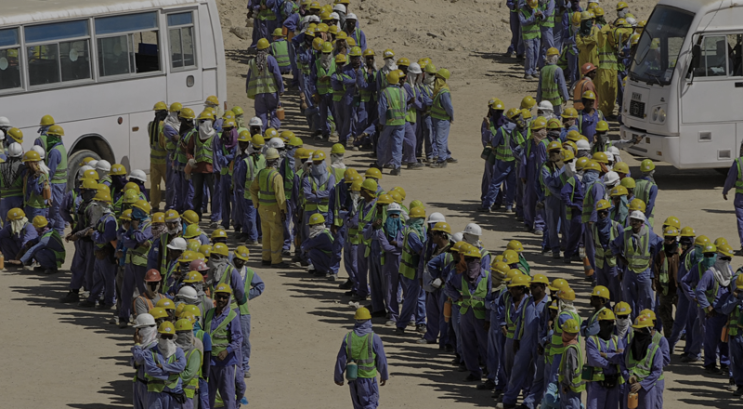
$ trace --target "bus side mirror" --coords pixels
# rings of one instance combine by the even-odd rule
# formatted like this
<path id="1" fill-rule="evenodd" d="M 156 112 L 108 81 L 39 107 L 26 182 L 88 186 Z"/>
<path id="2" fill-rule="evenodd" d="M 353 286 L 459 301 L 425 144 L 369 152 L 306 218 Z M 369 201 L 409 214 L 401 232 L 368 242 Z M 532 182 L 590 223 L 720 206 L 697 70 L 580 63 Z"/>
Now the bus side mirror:
<path id="1" fill-rule="evenodd" d="M 687 74 L 687 79 L 693 80 L 694 72 L 701 58 L 701 48 L 699 44 L 695 44 L 692 48 L 692 56 Z"/>

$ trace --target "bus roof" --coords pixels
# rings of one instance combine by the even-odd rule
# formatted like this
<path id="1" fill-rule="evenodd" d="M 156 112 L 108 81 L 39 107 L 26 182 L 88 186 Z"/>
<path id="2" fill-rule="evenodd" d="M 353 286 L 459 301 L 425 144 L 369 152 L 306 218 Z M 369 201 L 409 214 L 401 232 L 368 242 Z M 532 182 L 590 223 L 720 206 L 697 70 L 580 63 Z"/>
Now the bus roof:
<path id="1" fill-rule="evenodd" d="M 111 14 L 188 4 L 203 3 L 208 0 L 19 0 L 0 0 L 0 27 L 33 23 L 48 22 L 54 20 L 63 20 L 101 15 Z"/>
<path id="2" fill-rule="evenodd" d="M 743 6 L 743 0 L 660 0 L 658 5 L 664 5 L 674 7 L 692 12 L 696 14 L 705 14 L 719 9 L 723 10 L 726 8 Z"/>

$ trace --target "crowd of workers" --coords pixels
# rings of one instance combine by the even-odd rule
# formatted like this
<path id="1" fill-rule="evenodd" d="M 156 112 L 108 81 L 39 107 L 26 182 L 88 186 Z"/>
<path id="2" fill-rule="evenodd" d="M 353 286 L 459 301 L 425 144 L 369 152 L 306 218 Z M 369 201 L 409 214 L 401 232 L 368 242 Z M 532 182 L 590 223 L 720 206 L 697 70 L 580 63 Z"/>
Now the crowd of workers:
<path id="1" fill-rule="evenodd" d="M 581 16 L 580 29 L 565 30 L 551 17 L 555 1 L 513 3 L 512 29 L 519 31 L 508 52 L 526 49 L 527 68 L 543 54 L 538 98 L 525 97 L 519 107 L 508 109 L 493 97 L 481 129 L 485 164 L 480 211 L 488 213 L 504 208 L 542 239 L 542 252 L 567 263 L 580 262 L 592 287 L 589 316 L 583 319 L 576 309 L 575 279 L 550 278 L 530 268 L 522 244 L 514 239 L 501 251 L 486 250 L 481 227 L 473 222 L 457 233 L 441 213 L 427 213 L 424 202 L 407 199 L 404 187 L 382 188 L 383 168 L 398 176 L 402 164 L 419 168 L 419 156 L 437 168 L 454 161 L 446 145 L 453 115 L 445 68 L 437 71 L 428 57 L 413 63 L 385 49 L 380 71 L 346 0 L 329 7 L 310 2 L 262 0 L 249 3 L 254 21 L 256 57 L 250 62 L 246 91 L 255 101 L 256 116 L 245 123 L 244 111 L 236 106 L 223 113 L 216 97 L 208 97 L 200 114 L 178 103 L 157 102 L 148 131 L 151 151 L 150 190 L 145 189 L 146 173 L 86 157 L 67 191 L 68 167 L 62 129 L 51 116 L 43 116 L 34 148 L 24 153 L 22 132 L 0 117 L 4 149 L 0 166 L 0 248 L 6 263 L 55 273 L 65 261 L 64 241 L 74 241 L 70 290 L 60 301 L 115 312 L 114 323 L 135 328 L 132 352 L 134 407 L 139 408 L 234 408 L 247 404 L 245 378 L 250 378 L 250 301 L 265 291 L 263 280 L 247 264 L 251 246 L 262 245 L 261 265 L 288 269 L 283 257 L 290 257 L 317 278 L 336 282 L 342 264 L 348 279 L 338 285 L 353 302 L 370 304 L 356 309 L 354 329 L 343 339 L 334 371 L 335 384 L 348 383 L 355 409 L 378 407 L 379 389 L 390 376 L 381 338 L 372 331 L 371 318 L 381 318 L 401 336 L 409 330 L 421 335 L 417 341 L 455 354 L 454 365 L 481 389 L 494 391 L 499 407 L 515 408 L 520 395 L 522 408 L 581 408 L 581 393 L 587 392 L 587 408 L 663 408 L 664 371 L 678 342 L 686 335 L 682 362 L 704 361 L 705 373 L 727 376 L 736 396 L 743 396 L 743 276 L 730 267 L 734 251 L 723 237 L 712 241 L 672 216 L 665 219 L 658 235 L 653 228 L 657 194 L 652 161 L 644 160 L 635 179 L 617 149 L 636 141 L 610 141 L 608 125 L 597 112 L 597 102 L 608 95 L 589 87 L 592 63 L 569 63 L 577 42 L 581 60 L 584 25 L 598 40 L 598 54 L 621 54 L 632 19 L 621 1 L 615 29 L 597 28 L 576 3 L 566 3 L 562 22 Z M 308 149 L 292 131 L 282 129 L 277 111 L 284 88 L 282 75 L 290 72 L 300 90 L 300 104 L 313 134 L 327 139 L 334 128 L 338 142 L 329 151 Z M 561 109 L 563 101 L 548 104 L 554 94 L 567 100 L 564 72 L 551 66 L 566 53 L 570 72 L 582 65 L 588 79 L 572 108 Z M 344 165 L 345 148 L 373 147 L 376 164 L 362 171 Z M 742 159 L 732 166 L 725 188 L 743 196 Z M 210 204 L 211 235 L 206 234 L 199 225 Z M 528 25 L 530 13 L 548 21 L 537 30 Z M 592 1 L 588 4 L 595 18 L 604 14 Z M 227 239 L 246 243 L 230 250 Z"/>

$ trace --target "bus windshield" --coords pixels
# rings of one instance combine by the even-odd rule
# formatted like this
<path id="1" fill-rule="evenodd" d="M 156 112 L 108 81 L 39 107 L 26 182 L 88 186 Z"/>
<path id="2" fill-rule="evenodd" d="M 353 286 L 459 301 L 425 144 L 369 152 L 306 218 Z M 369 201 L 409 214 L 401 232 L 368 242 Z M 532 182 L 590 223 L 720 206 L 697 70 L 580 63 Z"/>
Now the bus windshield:
<path id="1" fill-rule="evenodd" d="M 694 17 L 694 13 L 667 6 L 659 5 L 655 9 L 644 29 L 631 65 L 629 74 L 631 79 L 654 84 L 665 85 L 670 84 L 673 74 L 683 43 Z"/>

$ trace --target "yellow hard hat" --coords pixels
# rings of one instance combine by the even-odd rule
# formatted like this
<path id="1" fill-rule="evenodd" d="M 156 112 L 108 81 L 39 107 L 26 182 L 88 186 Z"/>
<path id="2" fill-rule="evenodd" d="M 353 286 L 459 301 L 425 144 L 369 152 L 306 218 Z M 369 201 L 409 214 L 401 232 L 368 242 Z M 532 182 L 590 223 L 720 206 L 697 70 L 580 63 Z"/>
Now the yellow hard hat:
<path id="1" fill-rule="evenodd" d="M 578 113 L 576 109 L 571 107 L 569 107 L 564 110 L 562 114 L 562 118 L 565 119 L 577 119 L 578 117 Z"/>
<path id="2" fill-rule="evenodd" d="M 710 239 L 706 236 L 704 235 L 700 235 L 695 238 L 694 245 L 697 246 L 702 246 L 702 247 L 709 243 L 710 243 Z"/>
<path id="3" fill-rule="evenodd" d="M 40 215 L 33 217 L 32 224 L 35 228 L 40 229 L 47 226 L 48 222 L 47 218 L 41 215 Z"/>
<path id="4" fill-rule="evenodd" d="M 589 11 L 584 11 L 580 13 L 581 19 L 581 21 L 584 21 L 591 20 L 595 17 L 594 14 Z M 592 4 L 594 3 L 589 3 L 589 5 Z"/>
<path id="5" fill-rule="evenodd" d="M 593 289 L 591 296 L 596 296 L 607 300 L 610 299 L 610 292 L 608 288 L 604 286 L 600 285 L 596 285 Z"/>
<path id="6" fill-rule="evenodd" d="M 195 119 L 195 115 L 194 111 L 190 108 L 183 108 L 179 113 L 179 117 L 185 119 L 191 120 Z"/>
<path id="7" fill-rule="evenodd" d="M 536 274 L 532 277 L 531 282 L 532 284 L 536 284 L 536 283 L 540 284 L 544 284 L 545 286 L 549 286 L 549 284 L 550 284 L 548 279 L 545 275 L 541 274 Z"/>
<path id="8" fill-rule="evenodd" d="M 593 10 L 594 13 L 596 17 L 599 17 L 604 16 L 605 12 L 602 7 L 596 6 Z"/>
<path id="9" fill-rule="evenodd" d="M 634 33 L 630 38 L 631 47 L 632 46 L 634 46 L 638 44 L 641 37 L 640 34 Z"/>
<path id="10" fill-rule="evenodd" d="M 363 52 L 363 56 L 366 57 L 372 56 L 376 56 L 376 55 L 373 49 L 369 48 L 368 48 Z"/>
<path id="11" fill-rule="evenodd" d="M 201 242 L 197 239 L 188 239 L 187 248 L 187 250 L 198 252 L 199 249 L 201 245 Z"/>
<path id="12" fill-rule="evenodd" d="M 565 141 L 563 144 L 562 159 L 566 162 L 575 159 L 575 152 L 577 151 L 577 147 L 576 147 L 574 142 L 570 141 Z"/>
<path id="13" fill-rule="evenodd" d="M 736 288 L 739 289 L 743 288 L 743 274 L 739 274 L 736 279 L 735 284 Z"/>
<path id="14" fill-rule="evenodd" d="M 575 293 L 573 289 L 569 287 L 564 287 L 557 293 L 557 297 L 560 299 L 567 301 L 574 301 L 576 298 Z"/>
<path id="15" fill-rule="evenodd" d="M 258 40 L 256 48 L 259 50 L 264 50 L 269 48 L 270 46 L 270 44 L 268 40 L 264 38 L 262 38 Z"/>
<path id="16" fill-rule="evenodd" d="M 390 194 L 380 194 L 377 199 L 377 204 L 386 205 L 392 204 L 394 202 Z"/>
<path id="17" fill-rule="evenodd" d="M 638 329 L 645 328 L 651 328 L 654 326 L 653 321 L 650 317 L 643 315 L 639 315 L 635 320 L 634 325 L 633 323 L 632 328 Z"/>
<path id="18" fill-rule="evenodd" d="M 234 256 L 239 259 L 245 261 L 249 261 L 249 253 L 250 255 L 249 249 L 245 246 L 239 246 L 235 249 L 234 254 Z"/>
<path id="19" fill-rule="evenodd" d="M 703 246 L 702 252 L 705 253 L 716 253 L 717 251 L 717 245 L 716 247 L 713 243 L 709 243 L 709 242 Z"/>
<path id="20" fill-rule="evenodd" d="M 613 167 L 612 170 L 618 173 L 627 174 L 629 173 L 629 167 L 626 162 L 616 162 Z"/>
<path id="21" fill-rule="evenodd" d="M 238 142 L 251 142 L 252 140 L 249 130 L 244 130 L 240 132 L 238 136 Z"/>
<path id="22" fill-rule="evenodd" d="M 592 160 L 593 160 L 599 163 L 608 164 L 609 162 L 608 157 L 605 152 L 597 152 L 592 155 Z"/>
<path id="23" fill-rule="evenodd" d="M 291 137 L 288 142 L 289 146 L 297 147 L 299 146 L 303 146 L 303 142 L 301 138 L 294 136 L 295 137 Z"/>
<path id="24" fill-rule="evenodd" d="M 582 99 L 591 100 L 595 100 L 596 98 L 596 96 L 594 92 L 589 90 L 587 91 L 585 91 L 582 95 Z"/>
<path id="25" fill-rule="evenodd" d="M 551 291 L 556 292 L 561 290 L 564 288 L 569 288 L 569 284 L 568 283 L 565 279 L 558 278 L 553 280 L 551 285 L 547 286 Z"/>
<path id="26" fill-rule="evenodd" d="M 634 198 L 630 203 L 629 206 L 629 210 L 632 211 L 640 211 L 644 213 L 646 209 L 646 207 L 645 202 L 638 198 Z"/>
<path id="27" fill-rule="evenodd" d="M 64 130 L 61 126 L 57 125 L 51 125 L 47 131 L 47 134 L 50 135 L 60 136 L 64 136 Z M 9 131 L 9 133 L 13 138 L 16 142 L 22 142 L 22 132 L 20 135 L 20 139 L 13 135 L 13 133 Z"/>
<path id="28" fill-rule="evenodd" d="M 443 69 L 439 69 L 436 73 L 436 77 L 446 79 L 444 80 L 448 80 L 450 77 L 450 72 L 448 69 L 442 68 Z"/>
<path id="29" fill-rule="evenodd" d="M 222 238 L 226 239 L 228 237 L 226 232 L 225 230 L 221 228 L 216 228 L 212 233 L 210 237 L 213 240 L 218 238 Z"/>
<path id="30" fill-rule="evenodd" d="M 562 326 L 562 330 L 567 333 L 572 334 L 576 334 L 580 331 L 580 327 L 579 322 L 574 319 L 571 318 L 564 322 Z"/>
<path id="31" fill-rule="evenodd" d="M 626 177 L 621 180 L 620 184 L 628 189 L 633 189 L 636 187 L 636 183 L 634 178 L 630 177 Z"/>
<path id="32" fill-rule="evenodd" d="M 349 53 L 349 56 L 352 57 L 361 57 L 362 55 L 362 51 L 360 47 L 356 46 L 352 47 Z M 350 38 L 346 41 L 350 41 L 351 40 Z"/>
<path id="33" fill-rule="evenodd" d="M 597 123 L 596 130 L 596 131 L 601 132 L 605 132 L 609 130 L 608 122 L 601 120 Z"/>
<path id="34" fill-rule="evenodd" d="M 22 161 L 25 163 L 26 162 L 37 162 L 41 160 L 40 157 L 39 153 L 33 150 L 31 150 L 24 153 Z"/>
<path id="35" fill-rule="evenodd" d="M 192 224 L 196 224 L 200 221 L 198 215 L 195 211 L 191 210 L 187 210 L 183 212 L 182 217 L 184 221 L 190 225 Z"/>
<path id="36" fill-rule="evenodd" d="M 339 53 L 340 54 L 336 55 L 335 60 L 336 64 L 345 64 L 347 61 L 345 54 Z"/>
<path id="37" fill-rule="evenodd" d="M 220 284 L 218 285 L 217 285 L 213 292 L 216 293 L 223 293 L 232 294 L 232 290 L 230 286 L 226 284 Z"/>
<path id="38" fill-rule="evenodd" d="M 578 131 L 574 130 L 570 130 L 567 134 L 566 139 L 570 141 L 576 142 L 580 140 L 581 139 L 581 135 Z"/>
<path id="39" fill-rule="evenodd" d="M 472 258 L 476 258 L 481 259 L 482 255 L 479 249 L 476 247 L 470 244 L 465 244 L 460 247 L 459 251 L 462 256 Z"/>
<path id="40" fill-rule="evenodd" d="M 609 201 L 602 199 L 603 200 L 599 200 L 596 204 L 596 209 L 597 211 L 606 210 L 610 209 L 611 205 L 609 202 Z"/>
<path id="41" fill-rule="evenodd" d="M 84 171 L 82 176 L 81 179 L 89 179 L 94 181 L 98 181 L 99 177 L 98 172 L 92 169 L 89 169 Z M 139 189 L 137 185 L 135 183 L 131 182 L 131 183 L 137 187 L 137 191 Z M 126 184 L 127 185 L 130 183 L 126 183 L 124 190 L 128 190 Z"/>
<path id="42" fill-rule="evenodd" d="M 547 56 L 551 56 L 560 55 L 560 53 L 558 49 L 553 47 L 551 47 L 547 50 L 546 55 Z"/>
<path id="43" fill-rule="evenodd" d="M 40 122 L 40 126 L 50 126 L 55 124 L 55 122 L 54 118 L 50 115 L 45 115 L 41 118 Z"/>
<path id="44" fill-rule="evenodd" d="M 398 192 L 403 200 L 405 200 L 406 196 L 406 192 L 405 189 L 399 186 L 392 188 L 390 192 Z"/>
<path id="45" fill-rule="evenodd" d="M 325 54 L 329 54 L 332 53 L 333 49 L 333 44 L 330 42 L 324 42 L 322 46 L 321 52 Z"/>
<path id="46" fill-rule="evenodd" d="M 351 185 L 351 191 L 356 192 L 357 192 L 361 191 L 362 185 L 363 182 L 360 180 L 354 180 Z"/>
<path id="47" fill-rule="evenodd" d="M 169 321 L 165 321 L 160 324 L 160 325 L 158 329 L 158 333 L 162 334 L 171 335 L 176 335 L 175 329 L 174 325 L 170 322 Z"/>
<path id="48" fill-rule="evenodd" d="M 611 197 L 624 196 L 628 195 L 628 191 L 625 187 L 621 185 L 618 185 L 611 189 L 610 194 Z"/>
<path id="49" fill-rule="evenodd" d="M 531 9 L 535 9 L 537 8 L 539 4 L 538 5 L 538 0 L 527 0 L 526 3 Z"/>
<path id="50" fill-rule="evenodd" d="M 378 186 L 377 182 L 373 179 L 365 179 L 362 183 L 361 187 L 366 190 L 376 193 L 378 188 Z"/>
<path id="51" fill-rule="evenodd" d="M 321 161 L 325 160 L 325 154 L 324 152 L 320 150 L 317 150 L 313 152 L 312 157 L 313 162 Z"/>
<path id="52" fill-rule="evenodd" d="M 411 211 L 413 208 L 420 207 L 425 209 L 425 207 L 421 201 L 419 200 L 412 200 L 408 206 Z"/>
<path id="53" fill-rule="evenodd" d="M 178 331 L 192 331 L 193 329 L 193 325 L 192 323 L 189 319 L 183 318 L 177 321 L 175 325 L 175 330 Z M 184 305 L 186 304 L 182 304 L 180 305 Z"/>
<path id="54" fill-rule="evenodd" d="M 396 64 L 399 66 L 403 66 L 407 67 L 410 65 L 410 61 L 408 58 L 402 57 L 398 59 Z"/>
<path id="55" fill-rule="evenodd" d="M 355 320 L 370 320 L 372 317 L 370 312 L 367 308 L 363 307 L 361 307 L 356 310 L 354 317 Z"/>
<path id="56" fill-rule="evenodd" d="M 425 218 L 426 214 L 425 209 L 421 206 L 410 209 L 409 218 Z"/>
<path id="57" fill-rule="evenodd" d="M 147 201 L 143 200 L 137 200 L 133 205 L 133 207 L 141 210 L 147 214 L 151 213 L 151 206 Z"/>
<path id="58" fill-rule="evenodd" d="M 284 37 L 284 35 L 282 29 L 283 28 L 278 27 L 273 31 L 272 36 L 275 37 Z"/>
<path id="59" fill-rule="evenodd" d="M 519 115 L 521 114 L 521 110 L 518 108 L 511 108 L 506 111 L 506 117 L 509 119 L 513 119 Z"/>
<path id="60" fill-rule="evenodd" d="M 372 178 L 377 180 L 381 180 L 382 179 L 382 175 L 381 171 L 377 168 L 370 168 L 365 171 L 364 177 L 367 178 Z"/>
<path id="61" fill-rule="evenodd" d="M 605 308 L 598 312 L 598 320 L 601 321 L 612 321 L 616 319 L 616 317 L 614 313 L 609 308 Z"/>
<path id="62" fill-rule="evenodd" d="M 696 235 L 694 230 L 692 227 L 686 226 L 688 227 L 683 227 L 680 231 L 680 236 L 683 237 L 695 237 Z"/>
<path id="63" fill-rule="evenodd" d="M 194 223 L 188 225 L 183 235 L 184 238 L 188 239 L 198 237 L 203 233 L 198 225 L 199 224 Z"/>
<path id="64" fill-rule="evenodd" d="M 131 221 L 132 219 L 131 217 L 132 211 L 131 209 L 128 209 L 124 210 L 119 218 L 120 220 L 127 221 Z"/>
<path id="65" fill-rule="evenodd" d="M 157 307 L 153 307 L 148 311 L 150 315 L 152 315 L 154 319 L 167 318 L 168 316 L 167 312 L 163 308 Z M 169 323 L 168 321 L 165 322 Z"/>
<path id="66" fill-rule="evenodd" d="M 584 171 L 592 170 L 597 172 L 601 172 L 601 168 L 599 164 L 594 160 L 588 160 L 584 166 Z"/>
<path id="67" fill-rule="evenodd" d="M 325 220 L 324 216 L 320 213 L 317 213 L 310 216 L 308 224 L 312 226 L 313 225 L 324 224 Z"/>
<path id="68" fill-rule="evenodd" d="M 97 192 L 94 198 L 95 201 L 100 201 L 106 203 L 110 203 L 113 201 L 112 200 L 109 187 L 103 184 L 100 184 Z M 158 222 L 154 220 L 154 218 L 153 217 L 153 222 Z"/>
<path id="69" fill-rule="evenodd" d="M 532 118 L 532 114 L 530 110 L 526 109 L 522 109 L 521 112 L 523 119 L 527 119 L 527 120 Z"/>
<path id="70" fill-rule="evenodd" d="M 717 246 L 717 251 L 722 254 L 728 257 L 734 257 L 734 250 L 729 244 L 725 243 Z"/>
<path id="71" fill-rule="evenodd" d="M 424 69 L 425 73 L 431 75 L 435 75 L 437 71 L 437 69 L 435 65 L 431 63 L 430 63 L 426 65 Z"/>
<path id="72" fill-rule="evenodd" d="M 214 120 L 214 116 L 212 111 L 208 110 L 203 110 L 199 115 L 197 119 L 200 120 Z"/>
<path id="73" fill-rule="evenodd" d="M 166 102 L 160 101 L 154 105 L 153 111 L 167 111 L 168 109 Z"/>
<path id="74" fill-rule="evenodd" d="M 206 98 L 205 103 L 207 105 L 219 105 L 219 101 L 216 95 L 211 95 Z"/>
<path id="75" fill-rule="evenodd" d="M 166 310 L 175 310 L 175 305 L 173 301 L 167 298 L 161 298 L 156 304 L 155 306 Z"/>
<path id="76" fill-rule="evenodd" d="M 533 97 L 529 96 L 527 96 L 522 99 L 520 107 L 521 109 L 525 109 L 530 110 L 536 105 L 536 101 Z"/>
<path id="77" fill-rule="evenodd" d="M 680 221 L 677 217 L 673 216 L 670 216 L 665 219 L 663 226 L 671 226 L 677 229 L 681 229 L 681 225 Z"/>
<path id="78" fill-rule="evenodd" d="M 113 164 L 109 173 L 109 175 L 114 176 L 125 176 L 127 173 L 126 168 L 121 164 Z"/>
<path id="79" fill-rule="evenodd" d="M 509 288 L 518 287 L 529 287 L 529 285 L 531 281 L 531 277 L 530 277 L 526 275 L 521 275 L 516 277 L 511 280 L 507 287 Z"/>
<path id="80" fill-rule="evenodd" d="M 510 270 L 511 270 L 509 266 L 505 262 L 499 261 L 494 260 L 492 264 L 491 265 L 492 270 L 500 273 L 501 278 L 505 278 Z"/>
<path id="81" fill-rule="evenodd" d="M 628 7 L 628 4 L 626 3 L 627 2 L 621 1 L 617 3 L 616 10 L 619 11 L 624 9 Z"/>
<path id="82" fill-rule="evenodd" d="M 521 242 L 517 240 L 510 240 L 507 244 L 507 246 L 506 246 L 508 250 L 512 250 L 518 253 L 520 253 L 524 251 L 524 250 L 523 246 Z"/>
<path id="83" fill-rule="evenodd" d="M 509 265 L 514 264 L 519 262 L 519 256 L 517 252 L 513 250 L 508 249 L 503 252 L 504 261 Z"/>
<path id="84" fill-rule="evenodd" d="M 645 159 L 641 162 L 641 166 L 640 168 L 642 172 L 647 173 L 655 169 L 655 165 L 653 161 L 649 159 Z"/>
<path id="85" fill-rule="evenodd" d="M 448 234 L 452 234 L 450 225 L 448 223 L 444 222 L 438 222 L 436 223 L 435 223 L 432 229 L 432 231 L 440 231 L 444 232 Z"/>
<path id="86" fill-rule="evenodd" d="M 98 190 L 98 185 L 97 181 L 91 178 L 90 179 L 86 178 L 82 178 L 82 184 L 80 188 L 80 189 L 85 190 Z M 126 197 L 126 194 L 128 191 L 124 193 Z M 133 203 L 135 202 L 130 202 Z"/>
<path id="87" fill-rule="evenodd" d="M 229 255 L 229 250 L 226 244 L 222 243 L 214 243 L 211 249 L 211 254 L 214 254 L 226 257 Z"/>
<path id="88" fill-rule="evenodd" d="M 505 106 L 503 102 L 499 99 L 497 98 L 493 98 L 488 101 L 488 105 L 491 109 L 496 110 L 501 110 L 499 111 L 505 110 Z"/>
<path id="89" fill-rule="evenodd" d="M 614 308 L 614 314 L 618 316 L 623 315 L 627 315 L 631 314 L 632 310 L 630 306 L 627 302 L 622 301 L 622 302 L 617 303 Z"/>
<path id="90" fill-rule="evenodd" d="M 169 108 L 169 112 L 178 112 L 182 110 L 183 108 L 182 104 L 178 102 L 175 102 L 171 104 Z"/>
<path id="91" fill-rule="evenodd" d="M 206 258 L 209 258 L 211 254 L 212 248 L 213 246 L 210 244 L 206 244 L 200 246 L 197 253 L 199 253 L 205 255 Z"/>
<path id="92" fill-rule="evenodd" d="M 553 141 L 549 143 L 546 149 L 548 152 L 557 150 L 558 151 L 562 151 L 562 144 L 558 141 Z"/>
<path id="93" fill-rule="evenodd" d="M 531 122 L 530 127 L 531 129 L 536 131 L 537 130 L 545 129 L 546 127 L 547 122 L 545 118 L 543 117 L 537 117 L 536 119 Z"/>
<path id="94" fill-rule="evenodd" d="M 561 119 L 556 118 L 552 118 L 548 120 L 547 124 L 547 128 L 551 130 L 557 130 L 561 129 L 563 125 L 560 120 Z"/>
<path id="95" fill-rule="evenodd" d="M 505 280 L 506 282 L 510 282 L 511 281 L 517 277 L 524 275 L 522 271 L 517 269 L 510 269 L 507 274 L 507 276 Z"/>
<path id="96" fill-rule="evenodd" d="M 571 22 L 573 26 L 578 26 L 581 24 L 582 20 L 582 13 L 578 12 L 574 12 L 576 13 L 573 13 L 571 18 Z"/>
<path id="97" fill-rule="evenodd" d="M 400 80 L 400 76 L 396 70 L 392 70 L 394 71 L 390 71 L 386 76 L 386 79 L 389 84 L 393 84 L 394 85 L 399 84 Z"/>
<path id="98" fill-rule="evenodd" d="M 383 51 L 383 59 L 392 58 L 396 55 L 395 54 L 393 50 L 388 48 Z"/>
<path id="99" fill-rule="evenodd" d="M 345 148 L 342 144 L 338 143 L 335 144 L 331 146 L 331 154 L 344 154 L 345 152 Z"/>

